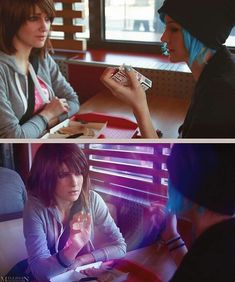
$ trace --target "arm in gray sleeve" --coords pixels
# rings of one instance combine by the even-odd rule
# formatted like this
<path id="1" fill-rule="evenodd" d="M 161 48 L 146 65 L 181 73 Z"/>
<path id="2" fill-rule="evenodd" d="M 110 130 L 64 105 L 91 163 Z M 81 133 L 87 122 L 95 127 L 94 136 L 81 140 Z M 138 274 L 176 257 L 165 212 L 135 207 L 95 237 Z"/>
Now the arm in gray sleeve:
<path id="1" fill-rule="evenodd" d="M 19 197 L 22 202 L 22 211 L 23 209 L 23 208 L 26 202 L 27 198 L 27 193 L 24 182 L 23 181 L 20 175 L 16 172 L 15 171 L 14 179 L 17 184 L 18 184 L 19 188 L 19 192 L 18 192 L 20 196 L 21 197 Z"/>
<path id="2" fill-rule="evenodd" d="M 23 218 L 23 226 L 26 246 L 28 254 L 28 261 L 30 269 L 32 273 L 37 280 L 42 281 L 47 280 L 54 276 L 63 273 L 68 269 L 62 266 L 58 261 L 55 254 L 51 255 L 48 245 L 49 245 L 48 238 L 50 236 L 56 237 L 56 234 L 48 234 L 53 232 L 53 226 L 52 222 L 48 221 L 44 212 L 37 207 L 35 207 L 31 202 L 27 201 L 24 211 Z"/>
<path id="3" fill-rule="evenodd" d="M 110 214 L 107 206 L 103 200 L 100 195 L 93 191 L 91 191 L 91 208 L 93 216 L 94 224 L 101 232 L 105 238 L 107 243 L 106 242 L 105 246 L 92 252 L 93 256 L 95 257 L 96 261 L 102 260 L 102 261 L 124 257 L 126 253 L 126 244 L 124 239 L 119 229 L 116 225 L 113 219 Z"/>
<path id="4" fill-rule="evenodd" d="M 3 69 L 0 69 L 0 121 L 1 119 L 0 128 L 0 138 L 36 138 L 40 137 L 46 128 L 46 124 L 45 123 L 40 116 L 36 115 L 28 121 L 22 125 L 19 124 L 19 117 L 17 112 L 23 112 L 23 106 L 22 102 L 17 94 L 16 90 L 12 92 L 9 90 L 7 80 L 7 73 L 4 72 Z"/>
<path id="5" fill-rule="evenodd" d="M 3 167 L 0 167 L 0 181 L 1 185 L 0 192 L 0 213 L 3 214 L 19 212 L 22 212 L 23 210 L 27 195 L 26 192 L 25 186 L 19 174 L 15 171 L 11 169 Z"/>
<path id="6" fill-rule="evenodd" d="M 22 197 L 23 205 L 25 205 L 27 200 L 27 192 L 24 184 L 22 180 L 21 179 L 22 193 Z"/>
<path id="7" fill-rule="evenodd" d="M 14 74 L 6 65 L 2 64 L 0 67 L 0 118 L 1 122 L 0 127 L 0 138 L 38 138 L 42 136 L 47 126 L 41 116 L 35 115 L 22 125 L 18 124 L 24 112 L 24 107 L 16 85 Z M 45 58 L 40 59 L 39 64 L 38 75 L 58 98 L 65 98 L 69 105 L 69 112 L 60 116 L 58 121 L 62 121 L 78 112 L 79 106 L 78 96 L 70 85 L 62 75 L 57 64 L 53 60 L 50 55 L 47 54 Z M 20 78 L 23 91 L 26 91 L 25 87 L 26 83 L 25 79 L 22 75 Z"/>
<path id="8" fill-rule="evenodd" d="M 67 101 L 69 105 L 69 112 L 60 116 L 60 121 L 61 121 L 77 113 L 79 109 L 79 103 L 78 96 L 69 83 L 61 73 L 58 65 L 48 53 L 46 58 L 48 65 L 51 76 L 51 80 L 52 86 L 53 91 L 58 98 L 65 98 Z"/>

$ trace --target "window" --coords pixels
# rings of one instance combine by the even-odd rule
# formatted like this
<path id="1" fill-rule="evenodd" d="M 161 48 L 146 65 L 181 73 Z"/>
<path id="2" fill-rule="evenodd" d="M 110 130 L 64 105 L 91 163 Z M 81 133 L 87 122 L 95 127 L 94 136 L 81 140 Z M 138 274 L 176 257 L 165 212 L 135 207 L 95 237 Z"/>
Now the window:
<path id="1" fill-rule="evenodd" d="M 15 169 L 14 165 L 13 152 L 12 148 L 13 148 L 12 144 L 0 144 L 0 167 L 5 167 L 11 169 Z"/>
<path id="2" fill-rule="evenodd" d="M 160 20 L 157 10 L 161 7 L 163 0 L 101 0 L 99 1 L 89 1 L 90 19 L 90 32 L 91 36 L 88 43 L 91 48 L 102 48 L 117 50 L 146 52 L 157 53 L 161 53 L 160 42 L 160 37 L 165 27 Z M 235 47 L 235 27 L 234 27 L 229 38 L 226 42 L 227 46 Z M 138 45 L 138 51 L 137 48 L 137 43 Z"/>
<path id="3" fill-rule="evenodd" d="M 139 52 L 161 53 L 160 43 L 160 39 L 165 27 L 160 19 L 157 11 L 161 6 L 164 0 L 102 0 L 98 1 L 80 0 L 56 0 L 55 5 L 58 15 L 55 20 L 52 28 L 51 37 L 55 49 L 80 50 L 86 50 L 86 40 L 90 48 L 101 48 L 133 51 L 137 51 L 137 45 Z M 227 46 L 235 47 L 235 26 L 226 42 Z"/>
<path id="4" fill-rule="evenodd" d="M 88 9 L 88 0 L 56 0 L 55 2 L 56 14 L 57 16 L 54 21 L 52 26 L 51 39 L 54 48 L 57 49 L 80 50 L 86 50 L 86 40 L 89 36 L 88 21 L 89 16 Z"/>
<path id="5" fill-rule="evenodd" d="M 159 201 L 164 204 L 166 202 L 168 195 L 167 191 L 168 177 L 168 173 L 166 167 L 166 159 L 170 152 L 170 144 L 89 144 L 84 144 L 84 151 L 86 154 L 89 161 L 90 169 L 90 174 L 93 187 L 100 192 L 132 201 L 145 205 L 149 205 L 153 201 Z"/>
<path id="6" fill-rule="evenodd" d="M 160 38 L 162 33 L 164 29 L 164 25 L 162 23 L 159 19 L 157 12 L 164 0 L 137 0 L 121 1 L 111 0 L 105 2 L 105 39 L 110 40 L 136 41 L 151 42 L 160 42 Z M 115 8 L 115 13 L 113 12 Z"/>
<path id="7" fill-rule="evenodd" d="M 230 35 L 227 40 L 225 44 L 228 46 L 235 47 L 235 27 L 234 27 L 231 32 Z"/>
<path id="8" fill-rule="evenodd" d="M 89 1 L 89 12 L 90 16 L 89 20 L 90 24 L 90 38 L 87 45 L 91 48 L 103 48 L 115 50 L 146 52 L 156 53 L 161 52 L 160 43 L 159 45 L 160 33 L 162 24 L 157 23 L 156 13 L 153 13 L 160 4 L 158 2 L 163 0 L 102 0 L 98 1 Z M 138 18 L 142 12 L 143 8 L 148 12 L 147 20 L 138 21 Z M 138 49 L 137 51 L 136 45 L 138 43 Z"/>
<path id="9" fill-rule="evenodd" d="M 161 35 L 164 31 L 165 27 L 161 21 L 159 17 L 158 10 L 163 4 L 164 0 L 121 0 L 123 1 L 115 0 L 105 0 L 105 40 L 115 40 L 145 42 L 160 42 Z M 232 29 L 231 35 L 228 39 L 226 43 L 229 46 L 235 46 L 235 28 Z"/>

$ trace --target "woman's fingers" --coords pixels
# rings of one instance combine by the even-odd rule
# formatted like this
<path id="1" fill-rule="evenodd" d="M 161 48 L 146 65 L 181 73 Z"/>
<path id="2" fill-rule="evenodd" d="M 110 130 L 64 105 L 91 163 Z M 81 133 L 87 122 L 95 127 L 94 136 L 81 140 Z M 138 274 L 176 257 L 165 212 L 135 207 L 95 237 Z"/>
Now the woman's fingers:
<path id="1" fill-rule="evenodd" d="M 102 82 L 103 81 L 107 81 L 109 79 L 117 72 L 117 68 L 109 67 L 105 69 L 100 78 Z"/>
<path id="2" fill-rule="evenodd" d="M 109 77 L 102 80 L 102 81 L 105 86 L 115 95 L 119 92 L 122 92 L 122 88 L 124 91 L 125 87 L 118 82 L 113 79 L 114 78 Z"/>
<path id="3" fill-rule="evenodd" d="M 68 112 L 69 108 L 69 106 L 67 100 L 63 98 L 54 97 L 50 102 L 48 105 L 50 104 L 52 108 L 52 112 L 53 110 L 56 114 L 58 112 L 57 116 L 58 115 L 59 115 L 64 112 Z"/>
<path id="4" fill-rule="evenodd" d="M 132 67 L 126 67 L 125 69 L 125 73 L 130 82 L 131 86 L 135 88 L 139 87 L 141 86 L 137 78 L 136 73 Z"/>
<path id="5" fill-rule="evenodd" d="M 70 228 L 74 231 L 78 232 L 84 229 L 89 229 L 91 224 L 91 215 L 88 213 L 79 212 L 74 215 L 73 218 L 70 223 Z"/>
<path id="6" fill-rule="evenodd" d="M 114 79 L 113 80 L 113 76 L 117 71 L 117 69 L 113 68 L 109 68 L 105 69 L 105 70 L 101 76 L 101 80 L 106 87 L 113 92 L 117 92 L 122 93 L 125 89 L 127 87 L 139 87 L 140 85 L 140 84 L 136 77 L 136 74 L 132 67 L 127 67 L 122 71 L 125 73 L 126 77 L 126 79 L 130 82 L 126 84 L 129 86 L 123 86 L 121 82 L 119 82 Z"/>
<path id="7" fill-rule="evenodd" d="M 68 111 L 69 107 L 67 100 L 63 98 L 62 98 L 58 100 L 60 101 L 60 102 L 66 113 Z"/>
<path id="8" fill-rule="evenodd" d="M 89 213 L 87 214 L 86 215 L 86 216 L 84 220 L 84 227 L 87 228 L 91 226 L 91 220 L 92 222 L 91 217 L 90 213 Z"/>

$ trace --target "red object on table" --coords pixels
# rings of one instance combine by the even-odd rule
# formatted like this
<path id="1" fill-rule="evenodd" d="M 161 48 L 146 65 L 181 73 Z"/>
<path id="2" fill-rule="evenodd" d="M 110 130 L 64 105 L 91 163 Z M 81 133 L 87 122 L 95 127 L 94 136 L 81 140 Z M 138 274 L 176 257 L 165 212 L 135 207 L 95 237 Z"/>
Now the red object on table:
<path id="1" fill-rule="evenodd" d="M 86 122 L 98 122 L 103 123 L 107 122 L 107 125 L 98 138 L 123 139 L 128 139 L 133 138 L 137 135 L 137 131 L 138 125 L 135 123 L 127 119 L 115 116 L 107 115 L 99 113 L 86 113 L 84 114 L 78 114 L 72 117 L 72 120 Z"/>
<path id="2" fill-rule="evenodd" d="M 127 280 L 124 281 L 126 282 L 162 282 L 162 281 L 158 276 L 158 275 L 147 269 L 141 265 L 124 259 L 122 259 L 115 262 L 115 269 L 119 270 L 123 272 L 129 273 Z"/>

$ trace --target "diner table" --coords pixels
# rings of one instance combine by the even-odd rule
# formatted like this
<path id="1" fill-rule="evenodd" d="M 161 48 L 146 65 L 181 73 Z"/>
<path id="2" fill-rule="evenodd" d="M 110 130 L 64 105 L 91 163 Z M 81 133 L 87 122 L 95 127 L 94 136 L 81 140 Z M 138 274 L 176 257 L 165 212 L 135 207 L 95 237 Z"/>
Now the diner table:
<path id="1" fill-rule="evenodd" d="M 137 277 L 141 277 L 145 274 L 146 279 L 150 277 L 149 273 L 157 274 L 156 275 L 159 279 L 153 281 L 158 281 L 165 282 L 169 281 L 176 269 L 176 266 L 169 254 L 169 250 L 159 242 L 156 243 L 149 246 L 138 249 L 133 250 L 128 252 L 123 260 L 126 263 L 130 262 L 129 270 L 131 275 L 131 269 L 135 271 L 134 275 Z M 66 280 L 67 282 L 78 281 L 79 274 L 71 270 L 66 273 L 61 274 L 54 277 L 49 281 L 56 282 L 61 282 Z M 143 279 L 139 278 L 138 282 Z"/>
<path id="2" fill-rule="evenodd" d="M 147 93 L 147 99 L 154 127 L 162 132 L 163 135 L 162 138 L 178 138 L 178 130 L 179 126 L 183 123 L 190 101 L 189 99 L 166 96 L 156 95 Z M 85 102 L 80 106 L 79 114 L 92 113 L 101 113 L 112 116 L 124 118 L 129 120 L 133 122 L 136 122 L 135 118 L 132 111 L 131 107 L 127 105 L 112 95 L 109 91 L 105 89 L 99 92 Z"/>
<path id="3" fill-rule="evenodd" d="M 171 257 L 170 257 L 168 249 L 160 243 L 156 243 L 146 247 L 127 252 L 125 259 L 143 266 L 144 267 L 154 273 L 158 275 L 158 276 L 162 282 L 167 282 L 171 278 L 174 273 L 176 269 L 176 265 Z"/>

